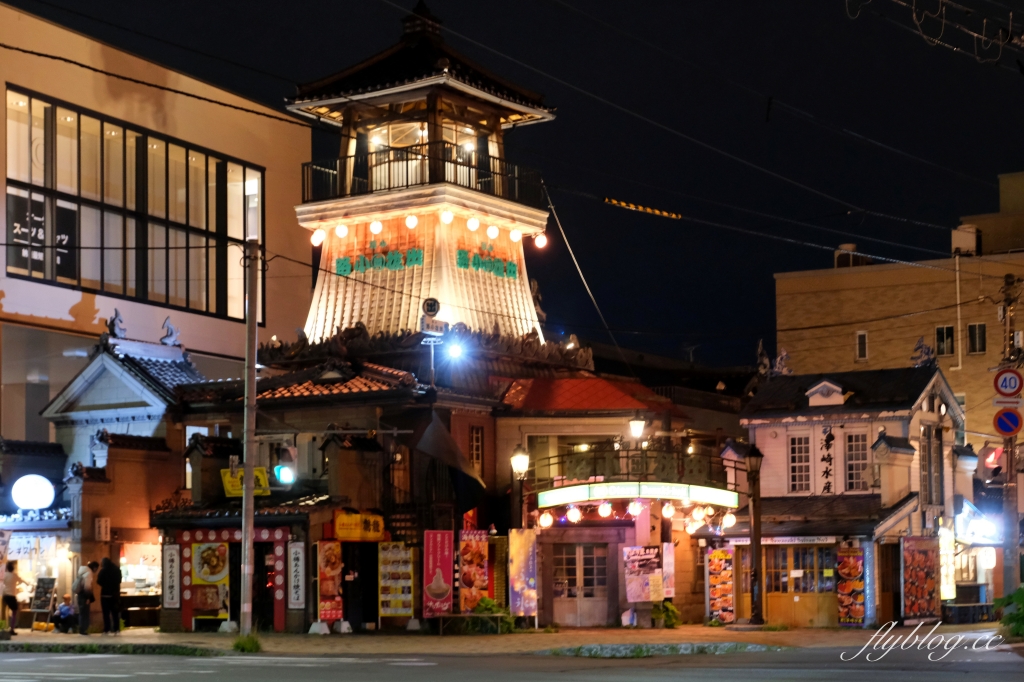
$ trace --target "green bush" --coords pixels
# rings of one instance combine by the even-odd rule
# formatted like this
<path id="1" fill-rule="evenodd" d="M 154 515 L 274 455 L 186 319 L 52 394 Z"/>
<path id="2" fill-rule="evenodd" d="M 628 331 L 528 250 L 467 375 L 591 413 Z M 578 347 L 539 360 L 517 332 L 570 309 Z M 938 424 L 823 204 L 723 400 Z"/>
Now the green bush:
<path id="1" fill-rule="evenodd" d="M 0 620 L 0 631 L 4 631 L 9 629 L 9 625 L 7 621 L 5 620 Z"/>
<path id="2" fill-rule="evenodd" d="M 509 609 L 499 606 L 494 600 L 487 597 L 482 597 L 472 613 L 502 615 L 499 622 L 498 635 L 514 632 L 515 620 L 510 614 Z M 468 629 L 482 634 L 489 633 L 494 633 L 493 621 L 486 619 L 468 619 L 467 625 Z"/>
<path id="3" fill-rule="evenodd" d="M 722 627 L 725 625 L 719 619 L 715 618 L 709 621 L 706 625 L 710 627 Z"/>
<path id="4" fill-rule="evenodd" d="M 234 640 L 233 649 L 236 651 L 244 653 L 259 653 L 262 648 L 259 640 L 257 636 L 251 634 L 249 635 L 239 636 Z"/>
<path id="5" fill-rule="evenodd" d="M 1003 615 L 1000 622 L 1006 629 L 1010 637 L 1024 637 L 1024 585 L 1011 595 L 994 600 L 994 607 L 1003 609 Z"/>

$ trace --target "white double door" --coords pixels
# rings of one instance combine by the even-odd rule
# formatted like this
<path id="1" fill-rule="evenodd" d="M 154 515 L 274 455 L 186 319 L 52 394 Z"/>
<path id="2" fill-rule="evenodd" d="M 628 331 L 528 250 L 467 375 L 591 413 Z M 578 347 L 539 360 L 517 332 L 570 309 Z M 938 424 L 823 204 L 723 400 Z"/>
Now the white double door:
<path id="1" fill-rule="evenodd" d="M 566 627 L 581 627 L 604 626 L 609 624 L 608 609 L 607 569 L 608 549 L 606 544 L 567 544 L 554 544 L 553 571 L 553 600 L 554 622 Z"/>

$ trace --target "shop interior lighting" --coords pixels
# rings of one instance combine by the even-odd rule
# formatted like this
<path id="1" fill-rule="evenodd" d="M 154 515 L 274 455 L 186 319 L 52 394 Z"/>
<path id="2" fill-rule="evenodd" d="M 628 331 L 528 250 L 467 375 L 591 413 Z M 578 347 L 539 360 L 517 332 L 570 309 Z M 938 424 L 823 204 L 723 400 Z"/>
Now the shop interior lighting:
<path id="1" fill-rule="evenodd" d="M 603 501 L 598 507 L 598 513 L 602 518 L 606 518 L 610 516 L 612 512 L 612 507 L 611 503 L 607 501 Z"/>
<path id="2" fill-rule="evenodd" d="M 472 217 L 467 220 L 466 224 L 469 231 L 474 232 L 479 228 L 480 224 L 478 218 Z"/>
<path id="3" fill-rule="evenodd" d="M 486 233 L 489 239 L 497 239 L 499 232 L 498 226 L 492 225 L 487 228 Z"/>
<path id="4" fill-rule="evenodd" d="M 381 221 L 373 221 L 370 225 L 370 229 L 371 233 L 375 234 L 380 234 L 383 228 Z"/>
<path id="5" fill-rule="evenodd" d="M 509 232 L 509 237 L 511 241 L 516 242 L 520 241 L 522 234 L 520 230 L 514 229 Z"/>
<path id="6" fill-rule="evenodd" d="M 566 512 L 566 516 L 567 520 L 574 524 L 579 523 L 582 519 L 582 512 L 578 507 L 574 506 L 570 506 Z"/>
<path id="7" fill-rule="evenodd" d="M 454 216 L 452 212 L 448 210 L 444 210 L 440 215 L 440 219 L 442 223 L 447 225 L 453 223 Z"/>
<path id="8" fill-rule="evenodd" d="M 545 529 L 551 527 L 553 523 L 553 516 L 550 512 L 546 511 L 540 515 L 538 522 L 540 527 Z"/>
<path id="9" fill-rule="evenodd" d="M 343 224 L 338 224 L 335 229 L 335 233 L 338 238 L 344 238 L 348 235 L 348 231 L 349 231 L 347 226 Z"/>
<path id="10" fill-rule="evenodd" d="M 316 229 L 312 234 L 310 238 L 311 243 L 314 247 L 319 246 L 323 243 L 326 237 L 326 232 L 322 229 Z"/>
<path id="11" fill-rule="evenodd" d="M 548 242 L 546 235 L 542 234 L 538 234 L 534 239 L 534 243 L 536 247 L 540 248 L 544 248 Z"/>
<path id="12" fill-rule="evenodd" d="M 406 217 L 405 222 L 406 227 L 410 229 L 414 229 L 418 224 L 418 218 L 414 215 L 410 215 Z"/>

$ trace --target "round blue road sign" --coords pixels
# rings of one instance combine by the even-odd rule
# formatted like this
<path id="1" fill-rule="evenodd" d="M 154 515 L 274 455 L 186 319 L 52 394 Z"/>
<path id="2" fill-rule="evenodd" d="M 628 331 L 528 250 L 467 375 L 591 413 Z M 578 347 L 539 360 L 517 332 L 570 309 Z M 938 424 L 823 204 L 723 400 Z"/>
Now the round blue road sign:
<path id="1" fill-rule="evenodd" d="M 994 427 L 999 434 L 1008 437 L 1014 436 L 1021 430 L 1022 424 L 1022 416 L 1017 410 L 1010 408 L 1004 408 L 997 412 L 993 421 Z"/>

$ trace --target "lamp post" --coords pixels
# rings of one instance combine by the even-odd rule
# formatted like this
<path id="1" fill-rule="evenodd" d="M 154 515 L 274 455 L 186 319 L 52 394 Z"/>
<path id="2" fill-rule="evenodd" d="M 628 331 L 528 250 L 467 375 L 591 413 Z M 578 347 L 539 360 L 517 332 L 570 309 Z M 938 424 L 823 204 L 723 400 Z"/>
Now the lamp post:
<path id="1" fill-rule="evenodd" d="M 760 470 L 763 459 L 763 454 L 755 445 L 751 445 L 744 458 L 747 471 L 751 544 L 751 610 L 750 625 L 763 625 L 763 591 L 761 571 L 762 559 L 761 526 Z"/>
<path id="2" fill-rule="evenodd" d="M 518 521 L 515 520 L 515 513 L 513 517 L 513 525 L 523 529 L 526 525 L 524 515 L 523 485 L 527 475 L 529 467 L 529 453 L 520 445 L 515 448 L 511 457 L 510 462 L 515 481 L 517 481 L 518 491 L 514 497 L 516 501 L 518 516 Z"/>

